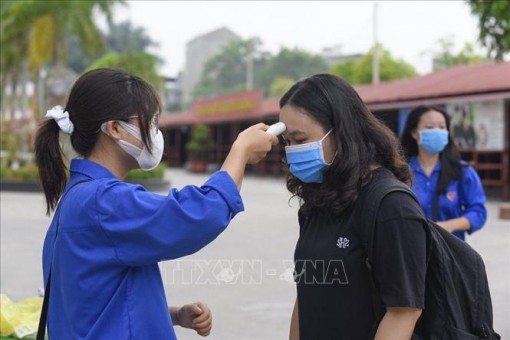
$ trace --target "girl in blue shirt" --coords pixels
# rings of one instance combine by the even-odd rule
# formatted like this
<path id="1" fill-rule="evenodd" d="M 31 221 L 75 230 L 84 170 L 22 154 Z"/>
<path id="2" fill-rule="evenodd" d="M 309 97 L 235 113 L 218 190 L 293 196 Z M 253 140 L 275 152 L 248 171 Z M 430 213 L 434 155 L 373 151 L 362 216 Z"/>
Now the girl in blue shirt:
<path id="1" fill-rule="evenodd" d="M 446 112 L 436 106 L 419 106 L 410 112 L 401 139 L 402 145 L 406 154 L 413 173 L 413 188 L 427 217 L 436 221 L 441 226 L 460 238 L 465 240 L 465 232 L 471 233 L 483 227 L 486 221 L 487 213 L 485 206 L 486 197 L 479 177 L 475 170 L 460 159 L 460 154 L 449 133 L 450 125 L 450 120 Z"/>
<path id="2" fill-rule="evenodd" d="M 57 208 L 45 239 L 43 253 L 43 272 L 49 298 L 47 326 L 49 339 L 175 339 L 173 324 L 196 330 L 202 336 L 208 335 L 211 329 L 211 315 L 207 305 L 200 303 L 168 308 L 158 262 L 194 253 L 215 239 L 244 207 L 239 192 L 246 164 L 259 162 L 278 140 L 273 136 L 265 132 L 266 124 L 257 124 L 243 131 L 234 142 L 221 170 L 213 174 L 202 187 L 188 186 L 180 190 L 172 189 L 166 196 L 148 192 L 141 186 L 127 183 L 122 180 L 130 170 L 139 168 L 149 170 L 157 166 L 162 158 L 164 142 L 158 123 L 161 106 L 157 91 L 142 79 L 117 70 L 97 69 L 84 74 L 73 85 L 65 108 L 56 107 L 48 111 L 46 120 L 38 130 L 35 143 L 35 156 L 46 199 L 48 214 Z M 71 161 L 69 182 L 59 140 L 59 131 L 69 135 L 74 150 L 82 157 Z"/>

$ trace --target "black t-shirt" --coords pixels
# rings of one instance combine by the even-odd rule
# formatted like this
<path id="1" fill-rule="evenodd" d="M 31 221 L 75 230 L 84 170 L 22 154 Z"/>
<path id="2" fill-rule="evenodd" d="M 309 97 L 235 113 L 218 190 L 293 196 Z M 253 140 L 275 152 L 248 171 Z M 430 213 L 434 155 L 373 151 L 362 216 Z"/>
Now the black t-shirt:
<path id="1" fill-rule="evenodd" d="M 365 264 L 365 251 L 355 231 L 361 220 L 361 209 L 355 206 L 352 211 L 338 220 L 324 214 L 312 213 L 306 216 L 300 215 L 300 234 L 295 251 L 295 280 L 297 284 L 297 297 L 298 301 L 300 340 L 372 339 L 376 328 L 370 286 L 369 274 Z M 423 226 L 424 216 L 418 204 L 406 193 L 397 192 L 387 195 L 382 201 L 377 218 L 373 247 L 373 276 L 385 307 L 408 307 L 424 309 L 424 302 L 426 263 L 426 234 Z M 371 183 L 391 174 L 387 169 L 375 172 Z"/>

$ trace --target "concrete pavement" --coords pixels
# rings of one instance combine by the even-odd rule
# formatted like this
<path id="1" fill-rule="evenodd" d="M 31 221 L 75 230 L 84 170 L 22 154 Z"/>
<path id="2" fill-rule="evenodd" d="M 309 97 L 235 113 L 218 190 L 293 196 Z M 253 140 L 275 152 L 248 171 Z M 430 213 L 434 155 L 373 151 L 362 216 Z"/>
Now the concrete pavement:
<path id="1" fill-rule="evenodd" d="M 233 340 L 274 340 L 287 338 L 290 317 L 295 298 L 295 287 L 291 280 L 293 251 L 298 235 L 297 215 L 298 203 L 295 199 L 289 202 L 290 198 L 282 178 L 248 176 L 243 183 L 242 193 L 246 211 L 237 216 L 226 231 L 207 247 L 196 254 L 179 260 L 165 262 L 160 265 L 169 304 L 178 305 L 195 301 L 205 301 L 213 312 L 214 325 L 210 339 Z M 28 193 L 0 192 L 1 221 L 0 226 L 0 290 L 14 300 L 34 296 L 42 285 L 41 262 L 41 251 L 44 235 L 50 220 L 44 213 L 44 198 L 42 193 Z M 500 201 L 488 201 L 489 219 L 486 226 L 467 240 L 483 257 L 486 264 L 494 307 L 496 330 L 501 333 L 503 339 L 510 338 L 510 264 L 510 221 L 498 219 Z M 179 188 L 187 184 L 202 184 L 208 176 L 190 174 L 181 169 L 169 169 L 166 174 L 174 187 Z M 176 327 L 179 339 L 184 340 L 201 338 L 192 331 Z"/>

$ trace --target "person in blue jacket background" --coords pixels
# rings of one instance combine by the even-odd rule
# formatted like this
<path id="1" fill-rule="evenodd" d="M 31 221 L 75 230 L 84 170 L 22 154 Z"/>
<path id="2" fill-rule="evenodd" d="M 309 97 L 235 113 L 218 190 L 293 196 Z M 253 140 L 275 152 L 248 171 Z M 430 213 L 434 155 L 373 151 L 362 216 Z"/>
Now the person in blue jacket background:
<path id="1" fill-rule="evenodd" d="M 261 123 L 248 128 L 239 134 L 221 168 L 209 178 L 203 186 L 186 186 L 180 190 L 172 189 L 166 196 L 148 192 L 140 185 L 130 184 L 123 181 L 129 170 L 140 168 L 148 171 L 157 166 L 162 158 L 165 143 L 157 121 L 162 108 L 157 91 L 141 78 L 113 69 L 97 69 L 83 74 L 73 85 L 65 108 L 55 107 L 47 112 L 47 120 L 39 127 L 35 142 L 35 157 L 44 191 L 48 214 L 56 210 L 44 242 L 43 255 L 43 273 L 45 285 L 50 281 L 47 292 L 49 299 L 47 327 L 49 339 L 175 339 L 173 324 L 196 330 L 202 336 L 209 335 L 212 326 L 210 309 L 203 303 L 194 303 L 180 307 L 168 307 L 158 262 L 177 258 L 194 253 L 212 241 L 224 230 L 235 215 L 244 209 L 242 199 L 239 192 L 246 164 L 259 162 L 277 142 L 277 138 L 265 132 L 267 126 Z M 74 150 L 82 157 L 71 160 L 69 182 L 59 138 L 60 131 L 69 135 Z"/>
<path id="2" fill-rule="evenodd" d="M 449 133 L 450 127 L 450 119 L 446 112 L 440 108 L 433 106 L 418 106 L 410 112 L 401 137 L 401 142 L 413 173 L 413 183 L 412 187 L 418 198 L 426 216 L 436 221 L 442 227 L 464 240 L 466 232 L 470 234 L 484 226 L 487 216 L 485 204 L 486 198 L 481 181 L 476 171 L 465 162 L 461 160 L 460 153 Z"/>

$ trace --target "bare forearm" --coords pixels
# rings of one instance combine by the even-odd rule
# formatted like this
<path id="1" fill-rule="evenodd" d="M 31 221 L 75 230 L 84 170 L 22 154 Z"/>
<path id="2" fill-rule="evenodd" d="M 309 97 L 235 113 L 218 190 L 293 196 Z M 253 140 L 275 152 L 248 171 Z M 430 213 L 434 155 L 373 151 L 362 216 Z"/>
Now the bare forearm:
<path id="1" fill-rule="evenodd" d="M 296 299 L 291 319 L 290 330 L 289 336 L 289 340 L 299 340 L 299 323 L 298 304 Z"/>
<path id="2" fill-rule="evenodd" d="M 178 317 L 178 312 L 180 308 L 181 307 L 173 307 L 171 306 L 167 309 L 169 310 L 173 325 L 176 326 L 180 326 L 180 321 Z"/>
<path id="3" fill-rule="evenodd" d="M 389 308 L 380 323 L 374 340 L 410 340 L 418 319 L 421 314 L 421 310 L 409 308 Z"/>
<path id="4" fill-rule="evenodd" d="M 245 170 L 246 164 L 255 164 L 264 158 L 274 145 L 278 143 L 277 137 L 265 132 L 268 127 L 263 122 L 250 127 L 239 134 L 224 162 L 220 170 L 226 171 L 233 179 L 240 190 Z"/>
<path id="5" fill-rule="evenodd" d="M 241 189 L 242 182 L 244 175 L 246 165 L 248 161 L 246 154 L 237 148 L 235 144 L 234 144 L 231 149 L 224 162 L 220 170 L 226 171 L 232 178 L 239 190 Z"/>
<path id="6" fill-rule="evenodd" d="M 470 221 L 467 218 L 463 217 L 459 217 L 452 219 L 438 222 L 439 225 L 450 232 L 457 231 L 465 231 L 470 229 L 471 227 Z"/>

